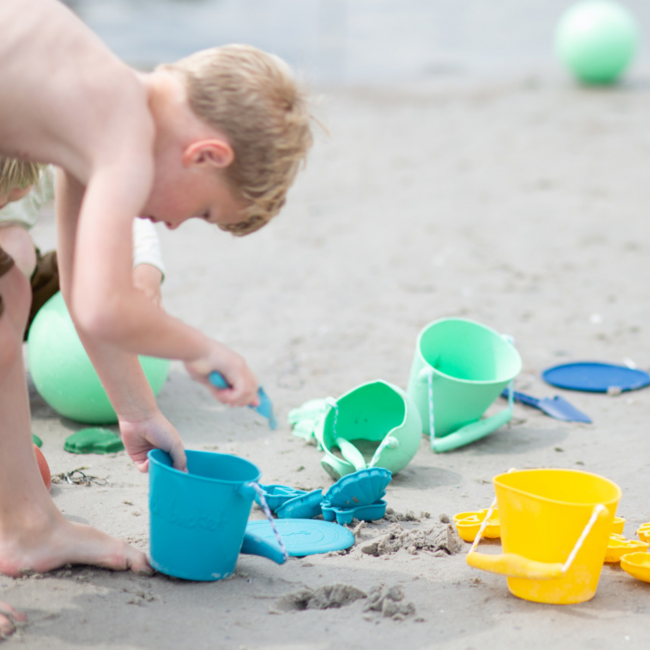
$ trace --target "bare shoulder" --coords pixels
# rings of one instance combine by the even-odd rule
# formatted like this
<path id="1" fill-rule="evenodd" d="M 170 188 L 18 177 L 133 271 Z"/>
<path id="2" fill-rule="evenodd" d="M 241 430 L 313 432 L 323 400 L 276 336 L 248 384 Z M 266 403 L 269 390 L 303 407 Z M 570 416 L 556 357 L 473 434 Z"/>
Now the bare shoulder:
<path id="1" fill-rule="evenodd" d="M 0 0 L 0 87 L 13 89 L 11 93 L 3 93 L 3 100 L 0 104 L 0 152 L 34 160 L 54 163 L 66 169 L 82 182 L 87 182 L 93 169 L 116 157 L 151 155 L 154 129 L 148 106 L 146 91 L 135 72 L 116 57 L 102 42 L 75 14 L 58 0 Z"/>

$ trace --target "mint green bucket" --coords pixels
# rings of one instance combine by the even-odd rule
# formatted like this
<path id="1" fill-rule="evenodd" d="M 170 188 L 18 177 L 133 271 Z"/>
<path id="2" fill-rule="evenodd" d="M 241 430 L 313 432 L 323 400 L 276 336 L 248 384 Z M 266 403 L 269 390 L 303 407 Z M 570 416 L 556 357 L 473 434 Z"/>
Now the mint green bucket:
<path id="1" fill-rule="evenodd" d="M 359 470 L 374 467 L 386 468 L 395 475 L 410 462 L 418 450 L 422 436 L 422 426 L 417 408 L 405 392 L 396 386 L 381 380 L 376 380 L 359 386 L 338 398 L 325 400 L 325 416 L 316 428 L 315 436 L 325 454 L 320 465 L 335 479 Z M 340 456 L 334 453 L 334 449 L 340 449 Z"/>
<path id="2" fill-rule="evenodd" d="M 431 436 L 431 448 L 437 452 L 449 451 L 484 437 L 509 421 L 512 416 L 512 402 L 502 411 L 481 421 L 482 415 L 520 371 L 522 364 L 520 356 L 508 338 L 481 324 L 467 319 L 450 318 L 436 321 L 425 327 L 418 336 L 407 392 L 415 403 L 421 416 L 424 432 Z"/>

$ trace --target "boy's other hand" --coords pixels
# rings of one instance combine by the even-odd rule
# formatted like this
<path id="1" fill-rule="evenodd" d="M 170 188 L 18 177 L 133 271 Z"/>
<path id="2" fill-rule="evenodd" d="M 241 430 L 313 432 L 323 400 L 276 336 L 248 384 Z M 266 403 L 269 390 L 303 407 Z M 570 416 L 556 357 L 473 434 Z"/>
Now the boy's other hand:
<path id="1" fill-rule="evenodd" d="M 183 443 L 176 429 L 159 411 L 158 413 L 152 417 L 138 422 L 128 421 L 120 419 L 119 424 L 120 433 L 127 452 L 139 470 L 144 473 L 148 471 L 148 463 L 147 452 L 153 449 L 160 449 L 170 454 L 174 468 L 185 472 L 187 464 Z"/>
<path id="2" fill-rule="evenodd" d="M 162 272 L 156 267 L 150 264 L 143 263 L 133 267 L 133 282 L 135 287 L 141 291 L 158 306 L 162 308 L 162 298 L 160 289 L 163 277 Z"/>
<path id="3" fill-rule="evenodd" d="M 233 406 L 259 406 L 258 387 L 258 382 L 243 358 L 239 355 L 225 346 L 215 341 L 210 341 L 211 349 L 205 356 L 194 361 L 185 363 L 185 367 L 192 378 L 207 387 L 218 401 Z M 220 372 L 228 383 L 228 388 L 218 389 L 209 382 L 209 374 L 214 371 Z"/>

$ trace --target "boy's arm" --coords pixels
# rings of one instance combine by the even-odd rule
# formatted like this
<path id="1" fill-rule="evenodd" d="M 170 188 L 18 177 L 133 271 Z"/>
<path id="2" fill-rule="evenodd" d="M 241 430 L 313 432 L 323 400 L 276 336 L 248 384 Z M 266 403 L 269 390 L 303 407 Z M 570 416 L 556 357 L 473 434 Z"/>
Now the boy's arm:
<path id="1" fill-rule="evenodd" d="M 136 355 L 90 337 L 79 328 L 79 336 L 92 362 L 101 378 L 102 383 L 117 413 L 121 432 L 127 451 L 141 471 L 147 471 L 147 450 L 159 447 L 171 454 L 175 468 L 182 469 L 186 468 L 186 460 L 181 439 L 176 430 L 159 411 L 156 401 Z M 58 246 L 58 258 L 61 290 L 67 303 L 70 297 L 75 236 L 75 228 L 83 198 L 84 187 L 62 171 L 57 194 Z"/>
<path id="2" fill-rule="evenodd" d="M 70 305 L 76 325 L 93 337 L 132 353 L 182 360 L 191 376 L 210 389 L 217 399 L 233 406 L 258 405 L 257 382 L 243 358 L 222 344 L 207 337 L 200 331 L 167 314 L 133 286 L 131 268 L 133 215 L 138 213 L 146 201 L 152 180 L 144 171 L 152 162 L 140 152 L 131 150 L 128 156 L 117 157 L 111 164 L 93 175 L 85 191 L 74 245 L 73 278 L 71 285 Z M 216 391 L 207 380 L 211 371 L 220 371 L 231 388 Z"/>
<path id="3" fill-rule="evenodd" d="M 76 233 L 71 233 L 74 254 L 69 307 L 76 325 L 91 336 L 129 352 L 158 357 L 182 360 L 192 378 L 206 386 L 219 401 L 235 406 L 258 405 L 257 381 L 242 357 L 224 345 L 207 337 L 200 331 L 167 314 L 133 286 L 131 266 L 132 244 L 132 215 L 137 214 L 145 203 L 151 180 L 137 174 L 149 160 L 137 164 L 138 156 L 132 153 L 122 160 L 115 160 L 111 167 L 93 176 L 86 188 Z M 219 371 L 231 388 L 217 390 L 207 381 L 211 371 Z"/>

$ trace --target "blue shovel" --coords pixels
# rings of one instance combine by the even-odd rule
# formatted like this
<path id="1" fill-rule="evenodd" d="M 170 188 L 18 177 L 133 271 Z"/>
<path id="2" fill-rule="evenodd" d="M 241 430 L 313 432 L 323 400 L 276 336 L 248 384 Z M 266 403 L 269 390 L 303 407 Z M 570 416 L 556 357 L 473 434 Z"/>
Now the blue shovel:
<path id="1" fill-rule="evenodd" d="M 273 413 L 272 402 L 261 385 L 258 390 L 258 396 L 261 403 L 256 407 L 250 407 L 253 408 L 264 417 L 268 419 L 270 429 L 275 430 L 277 427 L 277 421 Z M 231 388 L 221 373 L 214 371 L 209 376 L 209 380 L 212 385 L 219 389 Z"/>
<path id="2" fill-rule="evenodd" d="M 536 398 L 527 394 L 516 391 L 513 391 L 513 397 L 515 401 L 537 408 L 553 418 L 565 421 L 574 421 L 586 423 L 590 423 L 593 421 L 588 416 L 575 407 L 562 397 L 557 395 L 552 398 Z M 500 394 L 505 398 L 509 397 L 507 388 Z"/>

